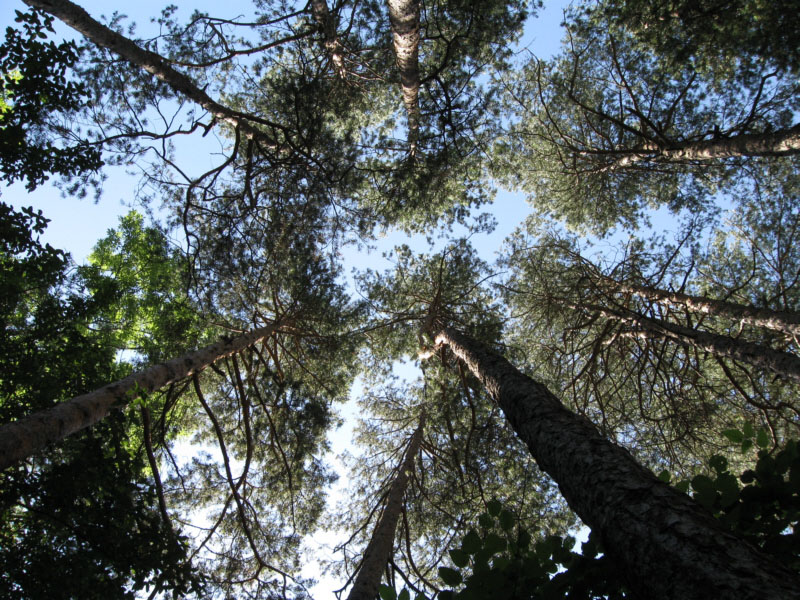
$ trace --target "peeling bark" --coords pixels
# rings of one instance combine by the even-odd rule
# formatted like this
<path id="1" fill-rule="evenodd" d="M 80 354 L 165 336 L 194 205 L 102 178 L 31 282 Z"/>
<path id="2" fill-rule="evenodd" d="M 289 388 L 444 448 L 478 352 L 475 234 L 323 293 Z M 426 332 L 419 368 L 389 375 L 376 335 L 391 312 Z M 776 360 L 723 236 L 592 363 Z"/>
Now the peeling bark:
<path id="1" fill-rule="evenodd" d="M 325 47 L 329 54 L 335 70 L 338 76 L 342 78 L 346 77 L 346 70 L 344 65 L 343 52 L 343 47 L 338 38 L 335 21 L 330 12 L 326 0 L 311 0 L 311 7 L 312 16 L 322 30 L 325 42 Z"/>
<path id="2" fill-rule="evenodd" d="M 149 393 L 200 371 L 220 359 L 245 349 L 278 330 L 278 322 L 268 326 L 253 330 L 233 339 L 224 339 L 206 347 L 160 364 L 155 365 L 98 389 L 10 423 L 0 426 L 0 471 L 16 462 L 69 435 L 94 424 L 106 417 L 112 409 L 124 407 L 142 393 Z"/>
<path id="3" fill-rule="evenodd" d="M 67 0 L 23 0 L 27 5 L 51 14 L 83 35 L 97 46 L 110 50 L 129 62 L 140 67 L 168 85 L 176 92 L 195 102 L 216 117 L 219 121 L 226 122 L 238 128 L 246 137 L 259 139 L 268 147 L 279 150 L 279 145 L 274 137 L 255 127 L 252 122 L 278 129 L 284 129 L 277 124 L 224 106 L 215 101 L 188 76 L 174 69 L 162 56 L 140 47 L 131 40 L 110 29 L 94 19 L 81 7 Z"/>
<path id="4" fill-rule="evenodd" d="M 784 333 L 790 336 L 800 336 L 800 314 L 792 311 L 777 311 L 708 298 L 703 296 L 692 295 L 645 286 L 619 283 L 609 279 L 618 292 L 633 294 L 645 299 L 668 305 L 683 306 L 692 311 L 713 316 L 730 318 L 745 324 L 764 328 Z"/>
<path id="5" fill-rule="evenodd" d="M 745 134 L 724 138 L 677 144 L 664 147 L 649 143 L 640 150 L 621 152 L 621 156 L 603 170 L 614 170 L 626 167 L 638 162 L 671 162 L 698 161 L 742 157 L 772 157 L 793 155 L 800 153 L 800 123 L 790 128 L 767 133 Z"/>
<path id="6" fill-rule="evenodd" d="M 656 600 L 705 600 L 709 598 L 755 600 L 800 598 L 800 578 L 727 531 L 709 514 L 686 495 L 658 480 L 650 471 L 638 464 L 626 450 L 602 437 L 589 421 L 571 412 L 543 385 L 521 373 L 503 358 L 478 342 L 448 327 L 440 327 L 435 336 L 437 344 L 446 345 L 471 370 L 502 409 L 511 425 L 542 469 L 556 481 L 569 505 L 601 539 L 603 546 L 638 597 Z"/>
<path id="7" fill-rule="evenodd" d="M 387 501 L 372 537 L 364 552 L 364 556 L 354 583 L 348 596 L 348 600 L 374 600 L 377 596 L 382 575 L 392 555 L 395 533 L 408 480 L 408 474 L 412 471 L 416 454 L 418 453 L 423 434 L 425 417 L 423 412 L 418 426 L 409 443 L 402 463 L 388 493 Z"/>
<path id="8" fill-rule="evenodd" d="M 418 60 L 420 36 L 420 7 L 419 0 L 387 0 L 389 14 L 393 37 L 393 47 L 400 76 L 403 99 L 406 108 L 408 121 L 408 138 L 411 154 L 415 154 L 419 130 L 419 122 L 420 114 L 418 97 L 420 85 L 419 60 Z"/>

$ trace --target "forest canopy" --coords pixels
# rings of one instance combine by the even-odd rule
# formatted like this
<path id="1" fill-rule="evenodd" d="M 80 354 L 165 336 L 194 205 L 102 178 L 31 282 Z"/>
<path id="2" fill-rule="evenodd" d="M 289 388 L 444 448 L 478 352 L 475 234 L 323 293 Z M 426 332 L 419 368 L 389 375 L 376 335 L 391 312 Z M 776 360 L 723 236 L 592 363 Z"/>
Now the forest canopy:
<path id="1" fill-rule="evenodd" d="M 587 0 L 564 7 L 558 49 L 537 47 L 537 24 L 545 11 L 540 1 L 266 0 L 203 9 L 154 8 L 148 24 L 64 0 L 22 0 L 0 46 L 0 407 L 0 598 L 427 599 L 538 598 L 800 598 L 800 401 L 800 101 L 798 17 L 793 3 L 752 0 Z M 112 180 L 126 171 L 128 211 L 81 262 L 47 243 L 48 214 L 27 205 L 52 185 L 70 202 L 91 192 L 104 203 Z M 499 224 L 511 232 L 496 253 L 485 241 Z M 502 212 L 512 193 L 527 200 L 527 210 Z M 74 236 L 99 207 L 83 203 Z"/>

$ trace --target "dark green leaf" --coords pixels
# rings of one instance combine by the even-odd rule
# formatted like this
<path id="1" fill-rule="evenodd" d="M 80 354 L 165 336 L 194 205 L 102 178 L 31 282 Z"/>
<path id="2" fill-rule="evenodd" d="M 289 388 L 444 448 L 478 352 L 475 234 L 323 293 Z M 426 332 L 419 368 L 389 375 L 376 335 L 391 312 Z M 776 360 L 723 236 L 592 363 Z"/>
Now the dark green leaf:
<path id="1" fill-rule="evenodd" d="M 503 509 L 499 516 L 499 523 L 501 528 L 505 531 L 511 530 L 514 525 L 515 521 L 514 515 L 510 511 Z"/>
<path id="2" fill-rule="evenodd" d="M 462 581 L 462 577 L 460 572 L 454 569 L 447 567 L 439 567 L 438 572 L 440 577 L 445 584 L 452 586 L 459 585 Z"/>
<path id="3" fill-rule="evenodd" d="M 722 432 L 723 435 L 734 444 L 738 444 L 743 441 L 744 437 L 741 431 L 734 429 L 730 429 Z"/>
<path id="4" fill-rule="evenodd" d="M 766 449 L 769 445 L 769 438 L 767 432 L 764 428 L 760 428 L 757 433 L 756 442 L 759 448 Z"/>
<path id="5" fill-rule="evenodd" d="M 449 553 L 452 560 L 455 565 L 462 568 L 466 566 L 469 562 L 469 554 L 463 550 L 459 549 L 451 549 Z"/>
<path id="6" fill-rule="evenodd" d="M 382 600 L 397 600 L 397 594 L 396 590 L 392 587 L 384 584 L 381 584 L 379 588 L 379 595 Z"/>
<path id="7" fill-rule="evenodd" d="M 490 516 L 496 517 L 500 513 L 502 506 L 500 502 L 495 499 L 491 499 L 487 504 L 487 511 Z"/>
<path id="8" fill-rule="evenodd" d="M 479 551 L 482 547 L 482 541 L 480 537 L 474 530 L 470 530 L 464 538 L 462 543 L 461 549 L 468 554 L 472 555 Z"/>

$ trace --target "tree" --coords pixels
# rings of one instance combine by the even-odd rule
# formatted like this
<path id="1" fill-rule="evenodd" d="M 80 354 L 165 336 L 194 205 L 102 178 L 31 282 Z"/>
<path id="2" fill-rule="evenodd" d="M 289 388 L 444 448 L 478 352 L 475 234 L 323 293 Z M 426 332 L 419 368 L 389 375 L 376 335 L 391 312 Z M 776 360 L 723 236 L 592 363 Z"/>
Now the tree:
<path id="1" fill-rule="evenodd" d="M 188 560 L 188 542 L 157 508 L 158 485 L 149 478 L 143 452 L 138 450 L 137 416 L 118 412 L 95 428 L 4 470 L 0 498 L 1 577 L 0 594 L 8 598 L 25 597 L 73 598 L 80 595 L 131 598 L 146 586 L 160 592 L 190 593 L 200 591 L 202 581 Z M 0 307 L 2 338 L 0 393 L 0 419 L 17 423 L 29 414 L 127 373 L 129 365 L 115 361 L 114 334 L 100 322 L 103 315 L 116 308 L 117 298 L 108 284 L 91 296 L 83 292 L 86 286 L 100 283 L 96 277 L 91 284 L 80 272 L 69 274 L 69 256 L 37 241 L 48 221 L 30 208 L 17 212 L 2 203 L 0 262 L 4 293 Z M 53 572 L 53 559 L 65 567 Z"/>
<path id="2" fill-rule="evenodd" d="M 534 58 L 507 86 L 506 103 L 518 118 L 498 147 L 497 171 L 509 184 L 527 191 L 540 209 L 566 220 L 570 226 L 603 234 L 618 222 L 635 227 L 644 208 L 666 206 L 673 210 L 706 210 L 704 197 L 731 188 L 747 169 L 747 176 L 756 177 L 760 164 L 781 163 L 758 158 L 796 154 L 798 128 L 790 114 L 796 99 L 796 80 L 790 75 L 758 63 L 729 62 L 729 69 L 714 73 L 691 61 L 673 61 L 637 41 L 635 33 L 606 20 L 602 8 L 583 19 L 581 9 L 569 16 L 570 36 L 561 54 L 546 63 Z M 590 210 L 584 198 L 595 198 Z M 712 108 L 718 105 L 726 107 L 722 112 Z"/>
<path id="3" fill-rule="evenodd" d="M 753 597 L 797 597 L 797 582 L 788 583 L 796 576 L 779 568 L 768 558 L 720 528 L 709 516 L 682 494 L 671 489 L 635 462 L 628 453 L 601 437 L 591 424 L 569 412 L 545 387 L 516 370 L 500 356 L 446 325 L 434 324 L 430 330 L 437 344 L 447 347 L 482 381 L 490 395 L 500 404 L 514 429 L 526 443 L 539 464 L 556 480 L 570 505 L 600 536 L 604 547 L 620 565 L 628 585 L 638 593 L 654 597 L 706 597 L 708 593 L 728 593 Z"/>
<path id="4" fill-rule="evenodd" d="M 383 510 L 379 517 L 369 543 L 366 549 L 347 600 L 370 600 L 377 595 L 382 574 L 391 559 L 396 529 L 402 506 L 403 497 L 416 454 L 418 453 L 424 430 L 425 417 L 423 412 L 417 427 L 408 443 L 404 456 L 390 487 Z"/>
<path id="5" fill-rule="evenodd" d="M 791 593 L 794 577 L 715 524 L 687 498 L 664 486 L 610 439 L 628 446 L 643 463 L 677 473 L 693 472 L 740 424 L 766 426 L 776 446 L 797 428 L 796 386 L 769 372 L 794 373 L 795 336 L 744 322 L 736 306 L 796 313 L 796 83 L 789 58 L 755 35 L 728 70 L 708 57 L 733 53 L 701 27 L 665 27 L 665 38 L 691 41 L 697 61 L 684 64 L 615 12 L 575 12 L 569 48 L 551 64 L 531 63 L 512 78 L 512 47 L 526 14 L 524 2 L 310 2 L 303 7 L 258 0 L 253 17 L 229 19 L 198 13 L 182 24 L 171 6 L 157 20 L 159 35 L 143 40 L 117 16 L 104 25 L 67 0 L 32 1 L 76 28 L 87 37 L 76 70 L 92 100 L 79 108 L 89 131 L 59 130 L 106 152 L 112 162 L 136 162 L 145 168 L 145 198 L 167 209 L 160 231 L 131 215 L 97 247 L 90 266 L 77 270 L 75 305 L 94 307 L 47 328 L 27 309 L 14 313 L 12 334 L 48 348 L 74 328 L 76 344 L 99 339 L 98 354 L 75 352 L 75 363 L 96 376 L 17 405 L 12 384 L 2 407 L 13 430 L 38 410 L 95 389 L 104 397 L 96 425 L 36 453 L 8 472 L 24 472 L 14 498 L 39 493 L 27 506 L 11 498 L 2 538 L 29 549 L 16 574 L 37 563 L 48 536 L 66 541 L 90 579 L 116 568 L 109 592 L 154 583 L 159 591 L 225 597 L 305 598 L 309 581 L 300 575 L 302 539 L 324 521 L 325 487 L 335 478 L 323 460 L 329 432 L 356 372 L 367 372 L 359 436 L 373 451 L 355 464 L 353 500 L 337 521 L 352 531 L 337 572 L 345 583 L 363 555 L 361 573 L 387 597 L 399 582 L 420 596 L 445 591 L 465 556 L 446 552 L 465 529 L 521 526 L 541 533 L 544 551 L 567 552 L 546 540 L 575 522 L 545 472 L 552 475 L 639 595 L 719 594 L 732 584 L 726 561 L 758 572 L 766 594 Z M 648 207 L 688 208 L 693 223 L 677 246 L 633 240 L 617 264 L 595 268 L 569 245 L 540 240 L 505 257 L 504 294 L 487 284 L 496 274 L 460 239 L 438 255 L 418 257 L 408 246 L 394 253 L 395 272 L 362 276 L 360 301 L 342 283 L 342 248 L 393 227 L 430 233 L 437 224 L 465 224 L 470 209 L 492 197 L 489 149 L 497 143 L 495 174 L 534 192 L 544 209 L 586 230 L 605 232 L 619 223 L 634 226 Z M 92 493 L 127 528 L 140 530 L 112 561 L 85 543 L 100 511 L 70 512 L 78 536 L 34 523 L 32 507 L 52 505 L 62 489 L 75 496 L 74 473 L 91 457 L 101 458 Z M 24 273 L 62 269 L 58 255 L 22 240 L 32 255 L 7 262 L 14 307 L 39 298 L 62 307 L 64 292 L 29 294 Z M 198 134 L 219 136 L 220 160 L 205 171 L 179 162 L 170 140 Z M 717 227 L 706 249 L 700 236 L 719 193 L 737 197 L 739 239 Z M 393 364 L 416 355 L 427 334 L 439 340 L 437 362 L 427 361 L 418 383 L 396 385 Z M 115 411 L 108 384 L 135 369 L 165 371 L 164 364 L 181 368 L 118 399 L 128 410 Z M 166 551 L 176 561 L 136 563 L 127 552 L 133 543 Z M 168 360 L 226 335 L 199 363 Z M 525 367 L 544 387 L 483 350 L 489 345 Z M 719 301 L 714 315 L 693 310 L 700 298 Z M 114 352 L 122 349 L 138 353 L 115 371 Z M 547 389 L 557 389 L 581 417 L 566 411 Z M 182 253 L 167 242 L 164 233 L 178 232 Z M 180 445 L 195 445 L 192 461 L 181 459 Z M 503 539 L 488 536 L 478 543 L 498 548 Z M 667 303 L 653 290 L 676 291 Z M 503 84 L 509 93 L 504 104 L 496 98 Z M 748 4 L 748 15 L 770 12 Z M 487 228 L 480 218 L 470 234 Z M 720 30 L 736 30 L 726 17 Z"/>
<path id="6" fill-rule="evenodd" d="M 69 77 L 69 72 L 81 55 L 73 42 L 42 42 L 52 30 L 53 17 L 36 11 L 25 13 L 17 12 L 16 22 L 21 23 L 23 31 L 8 27 L 4 41 L 0 48 L 0 171 L 7 184 L 23 179 L 29 192 L 48 179 L 50 172 L 69 178 L 97 171 L 102 164 L 100 152 L 83 139 L 73 146 L 57 143 L 54 138 L 69 138 L 57 120 L 59 116 L 73 115 L 84 108 L 88 100 L 87 88 Z"/>

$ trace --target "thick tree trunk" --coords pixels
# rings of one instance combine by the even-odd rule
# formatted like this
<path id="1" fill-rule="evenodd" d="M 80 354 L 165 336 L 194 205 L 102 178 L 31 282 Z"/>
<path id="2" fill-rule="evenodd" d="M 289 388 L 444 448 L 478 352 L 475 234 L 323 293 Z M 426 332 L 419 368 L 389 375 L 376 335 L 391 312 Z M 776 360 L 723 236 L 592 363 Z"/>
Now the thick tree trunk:
<path id="1" fill-rule="evenodd" d="M 556 481 L 569 505 L 600 538 L 605 549 L 619 567 L 630 587 L 640 598 L 651 600 L 705 600 L 709 599 L 755 600 L 800 598 L 800 577 L 786 570 L 742 540 L 724 530 L 715 519 L 686 495 L 658 480 L 650 471 L 639 465 L 627 451 L 601 436 L 589 421 L 567 410 L 546 387 L 519 372 L 503 358 L 476 341 L 448 327 L 441 327 L 435 337 L 437 344 L 446 345 L 475 375 L 504 412 L 511 425 L 542 469 Z"/>
<path id="2" fill-rule="evenodd" d="M 325 47 L 329 54 L 335 70 L 338 76 L 344 78 L 347 74 L 344 66 L 343 49 L 337 34 L 335 21 L 330 12 L 326 0 L 311 0 L 311 9 L 314 19 L 320 27 L 323 33 L 325 40 Z"/>
<path id="3" fill-rule="evenodd" d="M 176 92 L 200 105 L 219 120 L 237 127 L 247 137 L 258 139 L 268 147 L 275 149 L 279 146 L 274 137 L 253 126 L 252 122 L 278 129 L 284 129 L 275 123 L 225 107 L 211 98 L 187 76 L 176 70 L 160 55 L 142 48 L 129 39 L 112 30 L 95 20 L 81 7 L 67 0 L 22 0 L 28 5 L 51 14 L 83 35 L 97 46 L 110 50 L 129 62 L 147 71 L 168 85 Z"/>
<path id="4" fill-rule="evenodd" d="M 424 412 L 409 443 L 403 461 L 391 486 L 383 511 L 370 541 L 365 550 L 363 559 L 356 578 L 347 600 L 374 600 L 377 596 L 382 575 L 392 555 L 396 528 L 408 480 L 408 474 L 412 471 L 415 457 L 419 450 L 424 428 Z"/>
<path id="5" fill-rule="evenodd" d="M 692 295 L 646 286 L 620 283 L 609 279 L 616 291 L 633 294 L 645 299 L 664 305 L 684 306 L 692 311 L 718 317 L 730 318 L 746 324 L 781 332 L 791 336 L 800 336 L 800 314 L 792 311 L 777 311 L 708 298 L 703 296 Z"/>
<path id="6" fill-rule="evenodd" d="M 761 369 L 768 370 L 778 375 L 800 382 L 800 357 L 790 353 L 780 351 L 758 344 L 738 340 L 728 336 L 695 330 L 681 325 L 651 318 L 627 311 L 619 311 L 596 305 L 589 304 L 581 306 L 569 304 L 573 308 L 583 308 L 584 310 L 595 311 L 606 317 L 628 323 L 639 329 L 645 336 L 650 335 L 671 340 L 684 346 L 698 348 L 718 357 L 739 360 Z"/>
<path id="7" fill-rule="evenodd" d="M 674 162 L 699 161 L 739 157 L 770 157 L 791 155 L 800 153 L 800 123 L 790 128 L 767 133 L 753 134 L 745 134 L 724 138 L 677 144 L 667 147 L 663 147 L 650 144 L 641 149 L 622 152 L 620 157 L 605 169 L 612 170 L 624 168 L 632 164 L 642 162 Z"/>
<path id="8" fill-rule="evenodd" d="M 122 408 L 142 393 L 149 393 L 200 371 L 220 359 L 245 349 L 276 331 L 280 324 L 274 323 L 268 326 L 253 330 L 233 339 L 224 339 L 206 347 L 136 373 L 91 392 L 30 415 L 17 421 L 0 426 L 0 470 L 71 434 L 94 424 L 106 417 L 113 408 Z"/>
<path id="9" fill-rule="evenodd" d="M 420 7 L 419 0 L 387 0 L 390 20 L 393 36 L 393 46 L 400 75 L 403 99 L 406 108 L 408 121 L 408 139 L 411 153 L 415 154 L 419 128 L 419 104 L 418 99 L 420 83 L 419 63 L 418 59 L 420 36 Z"/>

